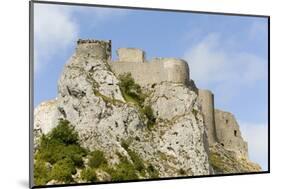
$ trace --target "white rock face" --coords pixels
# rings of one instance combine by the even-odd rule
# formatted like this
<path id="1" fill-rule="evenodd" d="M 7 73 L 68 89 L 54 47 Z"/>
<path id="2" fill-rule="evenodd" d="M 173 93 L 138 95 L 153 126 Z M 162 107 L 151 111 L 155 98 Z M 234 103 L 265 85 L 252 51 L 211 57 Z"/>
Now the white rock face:
<path id="1" fill-rule="evenodd" d="M 36 151 L 38 145 L 39 139 L 40 138 L 42 134 L 46 134 L 52 130 L 58 123 L 58 120 L 60 116 L 59 112 L 57 110 L 58 101 L 55 99 L 56 100 L 52 100 L 46 101 L 42 103 L 37 107 L 35 108 L 34 113 L 34 147 Z"/>
<path id="2" fill-rule="evenodd" d="M 210 174 L 210 169 L 208 161 L 208 157 L 206 149 L 208 149 L 208 145 L 205 133 L 205 128 L 202 115 L 200 111 L 200 106 L 198 103 L 196 93 L 190 90 L 181 84 L 164 83 L 157 85 L 152 89 L 150 89 L 151 94 L 147 101 L 152 107 L 157 118 L 157 124 L 153 132 L 154 140 L 153 144 L 155 144 L 156 154 L 159 153 L 158 158 L 155 163 L 157 164 L 164 176 L 175 175 L 179 175 L 179 168 L 183 170 L 190 175 L 199 175 Z M 168 157 L 166 160 L 160 157 L 163 155 Z"/>
<path id="3" fill-rule="evenodd" d="M 78 132 L 83 146 L 91 150 L 98 149 L 104 151 L 106 157 L 108 161 L 112 166 L 119 162 L 118 154 L 125 156 L 131 161 L 131 158 L 127 151 L 121 145 L 122 141 L 126 141 L 129 145 L 129 149 L 135 152 L 146 162 L 146 166 L 151 164 L 159 171 L 160 177 L 170 177 L 188 175 L 206 175 L 210 174 L 210 167 L 208 157 L 208 144 L 206 140 L 205 129 L 202 114 L 197 99 L 197 94 L 183 85 L 168 82 L 159 84 L 150 89 L 146 89 L 150 94 L 145 103 L 151 105 L 157 121 L 151 130 L 148 129 L 141 113 L 139 109 L 125 101 L 118 85 L 119 81 L 108 65 L 106 61 L 89 56 L 77 54 L 74 54 L 66 65 L 59 81 L 58 86 L 59 91 L 58 98 L 53 101 L 43 103 L 36 108 L 35 115 L 34 132 L 40 131 L 47 134 L 57 124 L 58 118 L 68 119 Z"/>

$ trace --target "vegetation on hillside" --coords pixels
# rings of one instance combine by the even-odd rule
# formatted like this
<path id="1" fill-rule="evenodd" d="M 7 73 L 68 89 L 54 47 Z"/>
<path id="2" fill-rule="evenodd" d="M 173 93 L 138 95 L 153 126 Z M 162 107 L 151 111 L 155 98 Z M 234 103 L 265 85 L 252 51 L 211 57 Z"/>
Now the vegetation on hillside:
<path id="1" fill-rule="evenodd" d="M 119 76 L 120 83 L 119 84 L 123 96 L 127 102 L 130 102 L 137 106 L 144 117 L 145 116 L 147 119 L 147 124 L 148 128 L 152 128 L 154 126 L 156 119 L 153 113 L 153 111 L 150 105 L 146 105 L 144 104 L 145 100 L 148 95 L 143 92 L 140 85 L 136 83 L 135 82 L 131 74 L 132 73 L 126 73 Z"/>
<path id="2" fill-rule="evenodd" d="M 78 179 L 87 182 L 94 182 L 98 181 L 97 174 L 97 170 L 105 171 L 110 176 L 112 181 L 133 180 L 137 179 L 140 177 L 149 177 L 154 178 L 158 177 L 158 171 L 150 164 L 146 166 L 144 162 L 137 153 L 129 148 L 129 143 L 122 141 L 121 145 L 128 153 L 130 160 L 126 157 L 118 153 L 117 154 L 119 158 L 119 163 L 114 166 L 108 164 L 108 162 L 103 151 L 99 150 L 90 151 L 80 146 L 78 134 L 70 123 L 66 120 L 60 120 L 57 127 L 51 130 L 49 134 L 42 136 L 38 149 L 35 154 L 34 169 L 35 186 L 44 185 L 53 180 L 58 183 L 64 183 L 66 184 L 78 182 L 74 179 L 74 175 L 80 170 L 82 171 L 77 175 Z M 86 158 L 89 161 L 85 161 Z"/>
<path id="3" fill-rule="evenodd" d="M 78 134 L 70 124 L 67 120 L 60 120 L 58 126 L 53 129 L 48 135 L 43 135 L 38 149 L 35 155 L 34 171 L 35 181 L 35 185 L 42 185 L 47 183 L 48 181 L 53 180 L 64 183 L 69 183 L 73 182 L 72 175 L 76 173 L 76 168 L 83 168 L 84 166 L 83 159 L 81 159 L 87 155 L 87 150 L 83 148 L 79 145 L 78 139 Z"/>

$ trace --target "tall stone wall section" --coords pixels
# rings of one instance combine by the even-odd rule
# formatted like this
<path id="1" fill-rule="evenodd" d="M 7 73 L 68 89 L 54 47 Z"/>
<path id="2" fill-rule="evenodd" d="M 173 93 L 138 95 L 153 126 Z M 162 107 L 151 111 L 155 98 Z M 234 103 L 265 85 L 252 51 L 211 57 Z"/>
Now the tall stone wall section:
<path id="1" fill-rule="evenodd" d="M 210 145 L 211 145 L 218 141 L 217 140 L 216 130 L 215 123 L 214 104 L 214 96 L 211 91 L 207 90 L 199 89 L 198 94 L 198 95 L 201 105 L 204 118 L 205 124 L 207 128 L 207 135 L 208 141 Z"/>
<path id="2" fill-rule="evenodd" d="M 237 155 L 243 157 L 248 157 L 248 147 L 247 143 L 243 139 L 240 131 L 239 126 L 235 118 L 231 113 L 219 110 L 216 109 L 215 112 L 216 132 L 219 143 L 225 147 L 225 148 L 236 152 Z"/>
<path id="3" fill-rule="evenodd" d="M 110 63 L 112 69 L 114 73 L 118 75 L 126 73 L 131 73 L 135 81 L 142 86 L 151 85 L 155 83 L 159 83 L 165 81 L 181 83 L 188 85 L 189 79 L 189 70 L 187 62 L 183 60 L 175 58 L 155 58 L 150 61 L 149 62 L 145 60 L 145 54 L 142 50 L 138 49 L 127 48 L 117 49 L 118 60 Z"/>

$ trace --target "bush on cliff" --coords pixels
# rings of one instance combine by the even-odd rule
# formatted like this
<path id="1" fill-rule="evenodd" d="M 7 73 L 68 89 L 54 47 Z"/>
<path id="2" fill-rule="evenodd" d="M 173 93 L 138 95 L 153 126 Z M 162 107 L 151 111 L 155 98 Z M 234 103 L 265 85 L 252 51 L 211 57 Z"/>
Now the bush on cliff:
<path id="1" fill-rule="evenodd" d="M 91 152 L 91 157 L 90 155 L 89 161 L 88 163 L 89 167 L 93 168 L 97 168 L 101 166 L 102 165 L 106 165 L 107 163 L 107 161 L 105 157 L 103 152 L 99 150 L 94 150 L 96 151 Z"/>
<path id="2" fill-rule="evenodd" d="M 141 112 L 148 120 L 147 124 L 148 126 L 148 128 L 153 128 L 152 127 L 155 123 L 156 118 L 155 117 L 153 113 L 153 111 L 150 105 L 144 105 L 145 98 L 147 97 L 147 94 L 143 93 L 140 85 L 136 83 L 132 77 L 131 73 L 126 73 L 119 76 L 120 83 L 119 84 L 121 91 L 126 101 L 131 102 L 139 107 Z"/>
<path id="3" fill-rule="evenodd" d="M 131 163 L 129 161 L 126 157 L 120 155 L 119 158 L 120 158 L 120 162 L 117 164 L 115 168 L 108 168 L 107 171 L 111 176 L 112 181 L 119 181 L 130 180 L 134 180 L 138 179 L 137 170 L 136 170 L 134 165 Z"/>
<path id="4" fill-rule="evenodd" d="M 79 145 L 78 139 L 78 134 L 67 120 L 60 120 L 57 127 L 56 127 L 48 134 L 42 136 L 40 144 L 38 149 L 35 155 L 35 163 L 34 167 L 35 177 L 35 184 L 38 185 L 46 184 L 50 180 L 56 180 L 61 182 L 68 183 L 72 181 L 71 175 L 75 173 L 76 168 L 83 167 L 84 165 L 82 157 L 87 156 L 87 151 Z M 50 163 L 50 170 L 40 164 L 44 165 Z"/>
<path id="5" fill-rule="evenodd" d="M 147 125 L 149 129 L 153 127 L 156 121 L 156 119 L 153 113 L 153 111 L 150 105 L 146 105 L 148 106 L 145 106 L 142 110 L 146 117 L 147 117 L 148 121 L 147 120 Z"/>
<path id="6" fill-rule="evenodd" d="M 94 169 L 92 168 L 86 168 L 82 170 L 81 173 L 81 177 L 84 181 L 93 182 L 97 180 L 97 177 Z"/>
<path id="7" fill-rule="evenodd" d="M 137 84 L 132 77 L 131 73 L 126 73 L 119 76 L 120 83 L 119 84 L 121 91 L 124 97 L 127 101 L 130 101 L 135 104 L 141 107 L 143 107 L 144 99 L 145 101 L 146 96 L 142 91 L 140 85 Z"/>
<path id="8" fill-rule="evenodd" d="M 52 169 L 50 174 L 50 178 L 60 182 L 69 183 L 71 183 L 73 180 L 72 175 L 76 173 L 76 170 L 74 162 L 69 158 L 65 158 L 61 160 L 60 160 L 54 164 L 53 168 Z"/>

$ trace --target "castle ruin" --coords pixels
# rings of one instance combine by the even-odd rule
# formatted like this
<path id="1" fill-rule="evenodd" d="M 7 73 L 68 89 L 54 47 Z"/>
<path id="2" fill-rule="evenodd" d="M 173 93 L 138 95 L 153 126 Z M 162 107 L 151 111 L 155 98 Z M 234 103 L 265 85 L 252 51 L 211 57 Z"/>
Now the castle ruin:
<path id="1" fill-rule="evenodd" d="M 209 90 L 197 89 L 194 83 L 190 78 L 188 63 L 184 60 L 176 58 L 154 58 L 151 60 L 146 60 L 145 53 L 143 50 L 135 48 L 119 48 L 117 51 L 117 60 L 111 60 L 111 41 L 89 40 L 78 40 L 77 44 L 76 53 L 85 53 L 99 59 L 103 59 L 107 60 L 113 72 L 117 75 L 125 73 L 131 73 L 132 76 L 137 83 L 144 87 L 163 82 L 171 82 L 180 83 L 194 90 L 198 95 L 200 101 L 206 127 L 209 145 L 216 143 L 220 143 L 226 149 L 236 152 L 236 155 L 243 157 L 248 157 L 248 149 L 247 142 L 244 141 L 241 135 L 238 124 L 234 116 L 230 113 L 215 109 L 214 102 L 214 94 Z"/>

